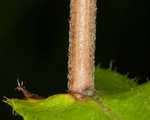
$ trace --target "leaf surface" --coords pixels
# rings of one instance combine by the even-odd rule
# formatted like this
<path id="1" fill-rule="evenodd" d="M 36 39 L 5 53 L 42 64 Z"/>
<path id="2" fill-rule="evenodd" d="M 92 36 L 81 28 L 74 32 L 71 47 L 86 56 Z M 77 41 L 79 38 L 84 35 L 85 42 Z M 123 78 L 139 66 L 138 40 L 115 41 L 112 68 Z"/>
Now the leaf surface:
<path id="1" fill-rule="evenodd" d="M 60 94 L 54 95 L 44 99 L 7 99 L 7 103 L 20 115 L 24 117 L 24 120 L 149 120 L 150 118 L 150 82 L 141 85 L 137 85 L 134 81 L 116 72 L 109 69 L 104 69 L 96 67 L 95 74 L 95 86 L 98 92 L 98 96 L 99 96 L 96 100 L 92 98 L 88 97 L 86 97 L 81 100 L 77 99 L 72 95 L 68 93 L 69 94 Z"/>

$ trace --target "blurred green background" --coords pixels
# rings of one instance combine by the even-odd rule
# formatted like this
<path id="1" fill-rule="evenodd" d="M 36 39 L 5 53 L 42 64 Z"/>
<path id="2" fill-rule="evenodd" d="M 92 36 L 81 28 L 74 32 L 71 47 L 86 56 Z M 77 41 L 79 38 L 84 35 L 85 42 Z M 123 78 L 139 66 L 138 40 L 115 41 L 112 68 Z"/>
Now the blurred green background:
<path id="1" fill-rule="evenodd" d="M 37 93 L 42 96 L 46 97 L 53 94 L 67 92 L 67 68 L 68 50 L 69 10 L 69 0 L 57 0 L 53 1 L 49 0 L 1 0 L 0 3 L 0 97 L 4 96 L 11 97 L 22 97 L 22 94 L 14 89 L 17 85 L 16 79 L 19 78 L 30 91 L 34 93 Z M 149 3 L 145 0 L 105 0 L 105 2 L 101 0 L 97 0 L 97 4 L 98 8 L 97 15 L 96 52 L 96 65 L 101 64 L 101 67 L 108 68 L 110 61 L 114 61 L 112 68 L 123 74 L 130 73 L 128 76 L 132 78 L 137 77 L 139 83 L 145 82 L 146 78 L 150 76 L 149 51 L 149 32 L 148 27 L 149 17 Z M 5 120 L 11 120 L 22 119 L 19 117 L 15 118 L 12 114 L 9 106 L 1 102 L 0 105 L 0 116 Z"/>

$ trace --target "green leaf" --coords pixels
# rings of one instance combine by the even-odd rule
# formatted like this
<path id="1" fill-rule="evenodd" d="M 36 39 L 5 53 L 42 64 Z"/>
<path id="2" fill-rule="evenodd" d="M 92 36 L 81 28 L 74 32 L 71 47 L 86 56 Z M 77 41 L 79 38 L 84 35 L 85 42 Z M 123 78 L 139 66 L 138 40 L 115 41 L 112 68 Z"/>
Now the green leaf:
<path id="1" fill-rule="evenodd" d="M 103 94 L 102 100 L 105 105 L 109 108 L 117 115 L 118 115 L 121 120 L 149 120 L 150 118 L 150 82 L 140 85 L 138 85 L 132 80 L 131 80 L 125 76 L 121 75 L 114 71 L 109 70 L 99 69 L 97 68 L 95 74 L 96 72 L 96 88 L 101 92 L 99 93 Z"/>
<path id="2" fill-rule="evenodd" d="M 118 73 L 109 69 L 107 70 L 99 68 L 96 68 L 95 75 L 95 86 L 98 92 L 99 96 L 97 99 L 95 99 L 87 97 L 84 98 L 79 95 L 78 95 L 80 99 L 78 99 L 71 94 L 60 94 L 54 95 L 44 99 L 31 99 L 31 98 L 20 100 L 22 99 L 7 99 L 7 103 L 20 115 L 24 117 L 24 120 L 149 120 L 150 118 L 150 82 L 146 82 L 148 83 L 142 85 L 138 85 L 132 80 L 131 80 L 125 76 L 121 75 Z"/>

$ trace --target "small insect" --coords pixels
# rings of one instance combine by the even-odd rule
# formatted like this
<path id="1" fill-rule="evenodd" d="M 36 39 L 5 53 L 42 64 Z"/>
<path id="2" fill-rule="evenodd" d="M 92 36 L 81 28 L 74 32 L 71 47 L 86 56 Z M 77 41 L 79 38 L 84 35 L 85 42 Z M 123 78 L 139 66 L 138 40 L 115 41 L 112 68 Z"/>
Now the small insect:
<path id="1" fill-rule="evenodd" d="M 22 92 L 24 95 L 26 99 L 31 98 L 38 99 L 42 99 L 44 97 L 42 97 L 37 94 L 33 94 L 28 91 L 23 84 L 23 80 L 20 84 L 19 79 L 17 79 L 17 88 L 16 89 Z"/>

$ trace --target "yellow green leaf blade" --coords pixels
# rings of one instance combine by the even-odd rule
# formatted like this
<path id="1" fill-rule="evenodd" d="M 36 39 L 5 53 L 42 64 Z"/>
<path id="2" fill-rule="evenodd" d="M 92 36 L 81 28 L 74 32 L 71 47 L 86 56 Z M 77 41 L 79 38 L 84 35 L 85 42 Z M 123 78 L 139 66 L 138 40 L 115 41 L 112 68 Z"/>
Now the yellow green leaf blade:
<path id="1" fill-rule="evenodd" d="M 26 100 L 14 99 L 9 99 L 7 100 L 8 104 L 10 104 L 16 112 L 24 117 L 24 120 L 89 120 L 93 119 L 94 120 L 98 120 L 102 117 L 104 118 L 101 120 L 112 120 L 111 115 L 112 114 L 107 113 L 106 114 L 102 107 L 102 106 L 97 103 L 93 100 L 89 98 L 83 98 L 85 99 L 84 101 L 76 100 L 72 95 L 68 94 L 57 94 L 59 95 L 50 96 L 49 98 L 38 100 L 30 99 Z"/>
<path id="2" fill-rule="evenodd" d="M 20 115 L 24 117 L 24 120 L 149 120 L 150 116 L 150 82 L 148 82 L 142 85 L 138 85 L 132 80 L 114 71 L 102 69 L 100 68 L 96 68 L 95 75 L 95 85 L 99 95 L 99 99 L 94 100 L 95 97 L 91 98 L 85 97 L 84 96 L 82 100 L 78 99 L 71 94 L 62 94 L 54 95 L 44 99 L 28 99 L 24 100 L 16 99 L 9 99 L 7 100 L 8 104 L 12 106 L 15 111 Z"/>

